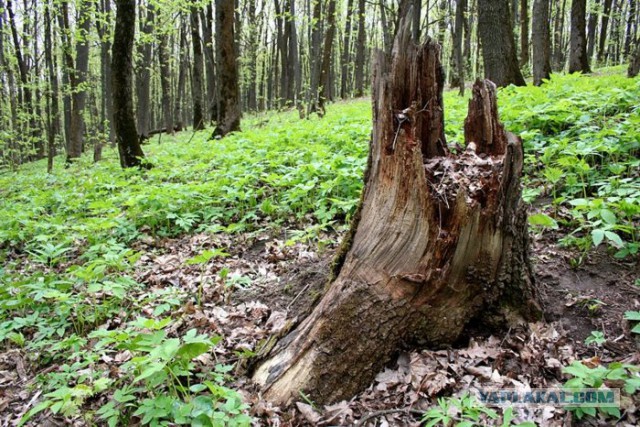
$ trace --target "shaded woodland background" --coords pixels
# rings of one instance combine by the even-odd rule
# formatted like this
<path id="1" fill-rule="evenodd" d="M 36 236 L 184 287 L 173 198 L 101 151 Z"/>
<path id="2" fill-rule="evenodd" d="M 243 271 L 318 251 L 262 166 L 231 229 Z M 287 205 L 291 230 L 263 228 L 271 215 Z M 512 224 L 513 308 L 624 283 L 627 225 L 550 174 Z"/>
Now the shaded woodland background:
<path id="1" fill-rule="evenodd" d="M 537 85 L 553 71 L 587 72 L 598 66 L 622 64 L 632 58 L 637 45 L 639 19 L 637 0 L 317 0 L 259 0 L 211 1 L 139 0 L 136 6 L 136 38 L 134 50 L 134 103 L 138 133 L 143 141 L 153 134 L 206 126 L 219 121 L 224 112 L 225 89 L 220 78 L 221 62 L 230 57 L 219 40 L 230 29 L 221 27 L 224 8 L 235 7 L 231 30 L 234 43 L 232 55 L 238 73 L 239 107 L 243 113 L 297 107 L 301 118 L 314 113 L 323 114 L 326 101 L 362 96 L 369 91 L 371 51 L 377 48 L 389 51 L 403 8 L 414 7 L 413 39 L 418 42 L 429 36 L 441 44 L 447 84 L 464 92 L 464 83 L 485 76 L 501 86 L 509 84 L 523 85 L 531 76 Z M 90 151 L 97 162 L 105 145 L 114 142 L 111 56 L 120 54 L 112 48 L 116 6 L 109 0 L 0 0 L 0 167 L 14 166 L 64 152 L 69 162 Z"/>

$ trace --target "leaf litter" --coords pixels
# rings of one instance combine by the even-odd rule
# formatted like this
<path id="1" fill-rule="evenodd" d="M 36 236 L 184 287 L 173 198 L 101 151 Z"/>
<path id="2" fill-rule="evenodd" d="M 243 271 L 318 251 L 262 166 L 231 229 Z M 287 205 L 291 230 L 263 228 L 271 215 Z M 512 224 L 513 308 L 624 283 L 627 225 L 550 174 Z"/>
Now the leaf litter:
<path id="1" fill-rule="evenodd" d="M 584 346 L 583 339 L 565 326 L 585 313 L 575 311 L 582 296 L 559 285 L 572 285 L 563 277 L 576 273 L 567 269 L 559 249 L 539 239 L 533 244 L 545 311 L 551 313 L 551 323 L 532 323 L 498 336 L 474 337 L 458 348 L 402 352 L 394 362 L 379 373 L 368 388 L 350 400 L 320 407 L 302 398 L 290 408 L 275 407 L 261 398 L 259 392 L 247 376 L 253 356 L 273 337 L 281 337 L 308 313 L 323 291 L 336 244 L 332 243 L 320 250 L 313 242 L 289 243 L 283 236 L 257 235 L 200 234 L 179 239 L 150 240 L 138 243 L 136 249 L 144 254 L 137 262 L 135 279 L 146 286 L 130 295 L 130 299 L 147 301 L 140 311 L 144 316 L 159 318 L 170 315 L 173 321 L 168 328 L 170 336 L 179 336 L 194 327 L 199 332 L 223 337 L 212 351 L 196 358 L 199 371 L 212 370 L 216 364 L 234 365 L 234 381 L 227 385 L 241 393 L 257 426 L 337 426 L 356 425 L 379 426 L 418 426 L 423 413 L 444 396 L 460 396 L 488 387 L 521 389 L 561 387 L 565 379 L 561 369 L 578 359 L 596 365 L 617 360 L 638 360 L 637 350 L 620 318 L 619 299 L 629 297 L 618 288 L 612 292 L 612 302 L 602 308 L 601 322 L 617 322 L 623 337 L 613 351 L 604 346 L 594 358 L 593 349 Z M 36 385 L 36 376 L 59 369 L 54 365 L 39 369 L 21 349 L 12 349 L 0 353 L 0 426 L 15 426 L 23 414 L 36 404 L 42 394 Z M 533 421 L 542 426 L 565 426 L 575 422 L 570 413 L 560 408 L 559 407 L 513 408 L 513 422 Z M 121 351 L 104 357 L 88 370 L 106 370 L 118 378 L 120 366 L 131 359 L 131 352 Z M 32 425 L 88 425 L 81 417 L 43 416 L 33 420 Z M 624 419 L 618 425 L 636 425 L 638 398 L 623 400 Z M 203 264 L 187 262 L 207 250 L 225 250 L 229 255 L 213 257 Z M 86 400 L 83 407 L 88 411 L 97 409 L 111 396 L 103 394 L 97 398 Z M 119 328 L 128 316 L 123 311 L 122 318 L 108 319 L 106 327 Z M 585 268 L 587 276 L 592 269 L 602 269 L 606 259 L 598 258 Z M 624 266 L 624 273 L 632 277 L 636 267 Z M 340 236 L 326 235 L 324 241 L 338 242 Z M 571 296 L 557 299 L 559 291 Z M 600 295 L 601 299 L 609 301 L 608 295 Z M 491 421 L 485 417 L 482 422 L 487 424 Z"/>

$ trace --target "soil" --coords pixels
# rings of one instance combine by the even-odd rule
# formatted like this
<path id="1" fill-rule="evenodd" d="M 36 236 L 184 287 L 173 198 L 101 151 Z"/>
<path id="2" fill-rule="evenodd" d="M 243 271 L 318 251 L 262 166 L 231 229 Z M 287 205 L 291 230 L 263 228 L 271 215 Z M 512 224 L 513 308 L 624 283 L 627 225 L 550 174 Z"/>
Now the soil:
<path id="1" fill-rule="evenodd" d="M 400 353 L 369 387 L 350 401 L 319 408 L 301 402 L 290 408 L 277 408 L 262 400 L 248 377 L 253 358 L 244 359 L 272 336 L 281 336 L 309 313 L 327 284 L 331 262 L 341 235 L 322 236 L 323 248 L 312 242 L 287 243 L 285 236 L 253 235 L 199 235 L 141 243 L 138 250 L 145 254 L 138 263 L 136 279 L 146 285 L 146 292 L 186 291 L 192 299 L 172 313 L 177 323 L 171 332 L 179 335 L 194 327 L 203 333 L 222 335 L 223 339 L 216 348 L 215 360 L 200 360 L 202 371 L 212 369 L 213 363 L 237 364 L 234 374 L 238 380 L 228 385 L 242 393 L 259 425 L 302 426 L 328 425 L 419 426 L 421 416 L 427 408 L 437 405 L 437 398 L 475 390 L 489 379 L 505 386 L 556 387 L 566 380 L 560 369 L 576 360 L 589 360 L 607 364 L 613 360 L 639 364 L 639 345 L 623 315 L 625 311 L 640 310 L 640 288 L 634 284 L 640 276 L 638 260 L 618 261 L 602 250 L 584 256 L 570 249 L 559 247 L 555 233 L 532 238 L 532 260 L 535 267 L 537 287 L 547 323 L 536 323 L 489 336 L 471 337 L 462 347 L 442 350 L 416 349 Z M 36 376 L 59 368 L 33 365 L 22 351 L 0 352 L 0 421 L 0 425 L 14 425 L 23 413 L 37 398 L 37 390 L 28 387 Z M 542 426 L 589 425 L 613 425 L 611 421 L 593 420 L 576 423 L 571 414 L 559 408 L 545 407 L 536 411 L 533 418 Z M 186 260 L 209 248 L 232 248 L 228 257 L 214 259 L 206 265 L 187 265 Z M 637 425 L 636 408 L 640 403 L 635 401 L 624 413 L 618 425 Z M 43 414 L 33 425 L 50 423 L 83 425 L 78 421 Z M 602 331 L 607 341 L 601 346 L 584 344 L 593 331 Z M 531 419 L 532 413 L 514 408 L 514 423 Z M 233 284 L 232 277 L 250 279 L 251 285 Z M 94 410 L 106 402 L 106 396 L 91 404 Z M 226 281 L 219 276 L 224 269 L 230 269 Z M 147 313 L 151 316 L 155 306 L 150 306 Z M 202 304 L 197 303 L 201 293 Z"/>

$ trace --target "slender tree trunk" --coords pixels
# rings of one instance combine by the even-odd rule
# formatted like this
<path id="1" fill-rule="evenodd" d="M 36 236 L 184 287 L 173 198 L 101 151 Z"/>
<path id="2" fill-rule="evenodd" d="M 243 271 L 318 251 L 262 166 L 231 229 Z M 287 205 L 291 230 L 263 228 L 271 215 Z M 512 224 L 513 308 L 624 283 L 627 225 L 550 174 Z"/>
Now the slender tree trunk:
<path id="1" fill-rule="evenodd" d="M 224 104 L 224 109 L 225 114 L 217 125 L 213 133 L 213 137 L 223 137 L 229 133 L 240 130 L 240 121 L 241 115 L 239 103 L 238 77 L 237 56 L 234 31 L 235 14 L 234 13 L 233 2 L 225 0 L 216 0 L 216 25 L 219 23 L 221 32 L 217 33 L 218 41 L 217 46 L 219 50 L 219 55 L 223 60 L 219 67 L 221 98 L 221 104 Z"/>
<path id="2" fill-rule="evenodd" d="M 640 71 L 640 43 L 636 42 L 635 49 L 630 58 L 627 74 L 630 78 L 636 77 Z"/>
<path id="3" fill-rule="evenodd" d="M 364 78 L 365 56 L 366 39 L 365 28 L 365 0 L 358 0 L 358 28 L 355 63 L 355 91 L 354 95 L 357 97 L 363 96 L 364 90 Z"/>
<path id="4" fill-rule="evenodd" d="M 329 0 L 327 14 L 327 30 L 324 37 L 322 62 L 320 72 L 320 86 L 318 94 L 318 115 L 322 117 L 326 113 L 325 106 L 326 100 L 329 96 L 331 81 L 329 74 L 330 70 L 335 33 L 336 7 L 336 0 Z"/>
<path id="5" fill-rule="evenodd" d="M 534 85 L 538 86 L 542 84 L 542 79 L 549 79 L 551 73 L 550 56 L 549 12 L 550 8 L 549 0 L 534 0 L 532 16 L 532 37 L 533 59 L 533 75 Z"/>
<path id="6" fill-rule="evenodd" d="M 552 66 L 555 71 L 560 71 L 564 68 L 565 60 L 564 31 L 565 12 L 566 0 L 562 0 L 562 3 L 558 0 L 554 27 L 553 62 Z"/>
<path id="7" fill-rule="evenodd" d="M 133 74 L 133 46 L 134 42 L 136 13 L 135 0 L 116 0 L 117 10 L 113 44 L 112 77 L 114 116 L 114 124 L 121 164 L 122 168 L 140 166 L 144 157 L 137 131 L 133 106 L 133 90 L 132 86 Z"/>
<path id="8" fill-rule="evenodd" d="M 296 17 L 295 0 L 289 0 L 290 19 L 288 20 L 289 32 L 289 51 L 288 53 L 290 61 L 289 67 L 289 74 L 293 80 L 293 87 L 296 106 L 302 119 L 304 116 L 304 109 L 302 101 L 303 96 L 302 91 L 302 73 L 300 61 L 299 43 L 295 17 Z"/>
<path id="9" fill-rule="evenodd" d="M 52 172 L 55 153 L 55 141 L 60 132 L 60 127 L 58 97 L 59 90 L 58 83 L 57 68 L 53 57 L 54 47 L 52 41 L 52 30 L 51 26 L 52 22 L 50 12 L 51 5 L 48 1 L 44 8 L 45 30 L 44 38 L 45 48 L 45 60 L 48 70 L 49 89 L 47 98 L 48 110 L 48 124 L 47 128 L 48 132 L 47 167 L 48 174 Z"/>
<path id="10" fill-rule="evenodd" d="M 205 12 L 201 13 L 203 27 L 204 43 L 203 49 L 204 53 L 204 63 L 206 71 L 206 89 L 209 120 L 214 123 L 217 119 L 217 110 L 218 100 L 216 84 L 215 67 L 215 52 L 213 44 L 213 4 L 208 4 Z"/>
<path id="11" fill-rule="evenodd" d="M 523 87 L 526 83 L 519 69 L 508 4 L 502 0 L 478 0 L 479 17 L 478 22 L 478 32 L 482 47 L 485 77 L 492 81 L 499 86 L 505 86 L 512 84 Z"/>
<path id="12" fill-rule="evenodd" d="M 183 112 L 183 105 L 185 94 L 186 74 L 188 69 L 187 54 L 187 39 L 186 34 L 187 30 L 183 19 L 181 17 L 180 22 L 180 32 L 179 55 L 180 60 L 179 64 L 178 77 L 176 91 L 174 114 L 175 127 L 176 131 L 182 131 L 184 127 Z"/>
<path id="13" fill-rule="evenodd" d="M 412 34 L 412 39 L 416 44 L 420 44 L 421 32 L 421 24 L 422 4 L 422 0 L 412 0 L 413 11 Z"/>
<path id="14" fill-rule="evenodd" d="M 257 111 L 257 61 L 258 39 L 258 25 L 256 21 L 256 0 L 247 0 L 248 6 L 248 13 L 247 42 L 247 71 L 248 77 L 246 95 L 247 93 L 247 106 L 249 111 Z"/>
<path id="15" fill-rule="evenodd" d="M 627 17 L 626 32 L 625 39 L 624 54 L 625 58 L 629 57 L 632 53 L 632 46 L 635 40 L 636 36 L 636 29 L 638 17 L 637 8 L 637 4 L 636 0 L 630 0 L 629 7 L 629 12 Z"/>
<path id="16" fill-rule="evenodd" d="M 173 114 L 171 100 L 171 68 L 168 41 L 168 35 L 165 33 L 161 33 L 159 38 L 158 57 L 160 71 L 161 97 L 163 123 L 166 133 L 170 134 L 174 134 L 174 129 Z"/>
<path id="17" fill-rule="evenodd" d="M 463 53 L 463 39 L 464 17 L 466 10 L 466 0 L 457 0 L 456 5 L 455 18 L 453 34 L 453 61 L 455 65 L 454 69 L 454 73 L 452 73 L 451 84 L 452 87 L 458 87 L 460 96 L 464 96 L 465 86 L 464 66 Z"/>
<path id="18" fill-rule="evenodd" d="M 597 8 L 600 0 L 594 0 L 592 9 L 589 14 L 587 26 L 587 55 L 590 61 L 593 58 L 595 43 L 598 18 Z"/>
<path id="19" fill-rule="evenodd" d="M 203 92 L 202 77 L 204 73 L 204 66 L 202 48 L 202 42 L 200 34 L 200 26 L 199 13 L 198 8 L 192 7 L 190 16 L 191 20 L 191 27 L 193 54 L 192 92 L 193 110 L 193 126 L 194 130 L 201 130 L 205 128 L 205 124 L 203 102 Z"/>
<path id="20" fill-rule="evenodd" d="M 345 29 L 343 41 L 343 46 L 341 60 L 341 80 L 340 97 L 345 100 L 348 96 L 348 89 L 350 69 L 350 56 L 351 28 L 353 9 L 353 0 L 348 0 L 347 4 Z"/>
<path id="21" fill-rule="evenodd" d="M 322 61 L 322 31 L 321 22 L 322 18 L 321 13 L 321 0 L 312 0 L 313 4 L 312 21 L 310 55 L 310 84 L 307 99 L 307 116 L 318 110 L 318 100 L 317 96 L 321 82 L 320 78 Z"/>
<path id="22" fill-rule="evenodd" d="M 384 0 L 379 0 L 381 27 L 383 38 L 384 50 L 389 53 L 392 47 L 391 33 L 391 29 L 389 21 L 387 18 L 387 12 L 385 2 Z"/>
<path id="23" fill-rule="evenodd" d="M 533 319 L 539 317 L 528 256 L 528 236 L 525 206 L 520 202 L 523 153 L 519 138 L 506 132 L 498 120 L 494 85 L 487 81 L 475 83 L 465 128 L 466 151 L 456 156 L 448 153 L 445 142 L 442 92 L 444 80 L 439 58 L 440 47 L 430 41 L 419 47 L 410 43 L 410 26 L 408 20 L 398 33 L 391 60 L 379 53 L 374 68 L 374 127 L 361 205 L 335 264 L 335 278 L 313 312 L 277 344 L 254 374 L 254 380 L 263 387 L 264 398 L 278 405 L 289 403 L 303 393 L 320 404 L 349 398 L 367 385 L 401 347 L 414 345 L 444 347 L 464 336 L 465 327 L 479 315 L 488 324 L 504 327 L 520 318 Z M 478 189 L 469 191 L 470 186 L 455 184 L 461 178 Z"/>
<path id="24" fill-rule="evenodd" d="M 94 6 L 90 0 L 82 0 L 79 9 L 77 28 L 76 50 L 75 67 L 72 71 L 72 76 L 71 80 L 73 89 L 72 100 L 71 122 L 70 131 L 70 142 L 67 153 L 67 162 L 71 162 L 80 157 L 83 151 L 85 126 L 84 115 L 87 93 L 86 85 L 87 79 L 89 60 L 89 36 L 92 19 L 91 8 Z"/>
<path id="25" fill-rule="evenodd" d="M 151 100 L 150 96 L 151 74 L 151 60 L 153 45 L 151 38 L 154 31 L 155 10 L 152 1 L 147 4 L 147 12 L 141 30 L 141 39 L 137 46 L 137 54 L 139 61 L 136 67 L 136 92 L 137 102 L 136 107 L 137 126 L 139 138 L 143 141 L 148 140 L 151 127 L 150 121 L 151 119 Z M 140 18 L 142 21 L 142 13 L 140 13 Z"/>
<path id="26" fill-rule="evenodd" d="M 100 41 L 101 77 L 101 83 L 102 95 L 100 98 L 100 108 L 101 126 L 102 134 L 106 136 L 112 143 L 115 142 L 113 131 L 112 102 L 111 79 L 111 30 L 105 23 L 111 19 L 111 0 L 100 0 L 100 11 L 102 19 L 96 19 L 96 27 Z M 94 162 L 101 161 L 102 151 L 102 138 L 100 138 L 95 147 L 94 152 Z"/>
<path id="27" fill-rule="evenodd" d="M 606 49 L 607 33 L 612 4 L 612 0 L 604 0 L 603 7 L 603 13 L 601 17 L 600 34 L 599 39 L 599 43 L 597 55 L 597 59 L 598 63 L 602 63 L 605 53 Z"/>
<path id="28" fill-rule="evenodd" d="M 571 31 L 570 46 L 569 73 L 580 72 L 589 73 L 590 71 L 587 54 L 586 25 L 586 0 L 572 0 L 571 17 Z"/>
<path id="29" fill-rule="evenodd" d="M 524 67 L 529 61 L 529 4 L 527 0 L 520 0 L 520 68 Z"/>

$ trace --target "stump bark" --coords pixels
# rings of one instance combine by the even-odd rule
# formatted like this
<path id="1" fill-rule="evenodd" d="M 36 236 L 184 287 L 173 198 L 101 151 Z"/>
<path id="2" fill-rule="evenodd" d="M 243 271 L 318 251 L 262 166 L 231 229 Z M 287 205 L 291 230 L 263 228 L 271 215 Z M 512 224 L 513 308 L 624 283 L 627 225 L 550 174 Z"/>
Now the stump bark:
<path id="1" fill-rule="evenodd" d="M 534 292 L 532 271 L 529 263 L 526 212 L 521 202 L 522 144 L 517 137 L 505 131 L 498 119 L 495 84 L 485 80 L 475 82 L 465 127 L 466 150 L 458 154 L 451 154 L 444 139 L 443 80 L 439 45 L 429 40 L 419 47 L 411 42 L 408 19 L 397 34 L 391 58 L 380 52 L 375 59 L 373 83 L 373 132 L 361 205 L 337 261 L 337 275 L 312 313 L 276 345 L 252 377 L 263 389 L 263 397 L 277 404 L 289 404 L 303 392 L 319 403 L 328 403 L 350 397 L 367 386 L 400 349 L 414 346 L 445 347 L 459 340 L 469 326 L 502 326 L 539 317 L 541 312 Z"/>

